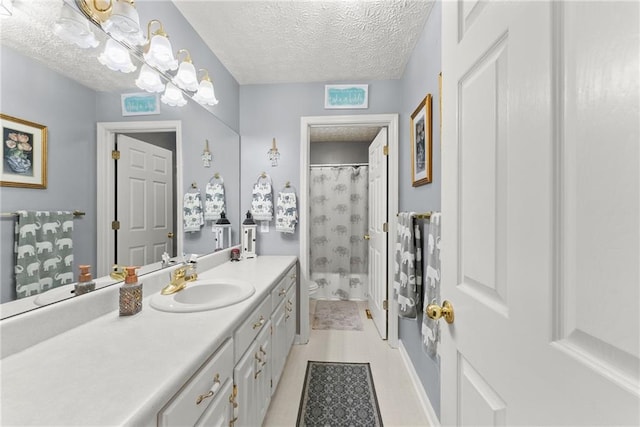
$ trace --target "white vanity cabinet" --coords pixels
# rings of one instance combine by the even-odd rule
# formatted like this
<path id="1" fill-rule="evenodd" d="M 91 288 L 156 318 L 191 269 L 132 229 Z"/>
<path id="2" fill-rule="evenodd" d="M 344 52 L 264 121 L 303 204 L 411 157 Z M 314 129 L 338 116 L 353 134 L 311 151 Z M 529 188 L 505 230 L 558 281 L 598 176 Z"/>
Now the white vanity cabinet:
<path id="1" fill-rule="evenodd" d="M 275 391 L 281 375 L 290 349 L 295 337 L 296 325 L 296 282 L 297 284 L 296 266 L 294 265 L 285 275 L 274 289 L 271 296 L 274 307 L 271 319 L 273 332 L 272 337 L 273 355 L 272 378 L 272 389 Z"/>
<path id="2" fill-rule="evenodd" d="M 215 418 L 228 420 L 231 414 L 229 402 L 230 392 L 233 382 L 233 339 L 228 339 L 165 406 L 158 414 L 158 426 L 193 425 L 197 424 L 206 425 L 211 425 L 208 420 Z"/>

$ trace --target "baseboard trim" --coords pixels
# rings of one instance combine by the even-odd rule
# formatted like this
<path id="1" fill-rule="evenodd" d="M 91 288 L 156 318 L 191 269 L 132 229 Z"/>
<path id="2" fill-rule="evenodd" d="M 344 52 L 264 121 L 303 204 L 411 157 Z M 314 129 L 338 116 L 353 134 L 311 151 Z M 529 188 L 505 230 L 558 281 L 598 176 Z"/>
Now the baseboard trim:
<path id="1" fill-rule="evenodd" d="M 406 368 L 410 376 L 412 384 L 417 394 L 424 411 L 427 416 L 427 420 L 431 427 L 440 427 L 441 425 L 434 409 L 420 381 L 416 371 L 404 346 L 402 340 L 399 340 L 399 351 Z"/>

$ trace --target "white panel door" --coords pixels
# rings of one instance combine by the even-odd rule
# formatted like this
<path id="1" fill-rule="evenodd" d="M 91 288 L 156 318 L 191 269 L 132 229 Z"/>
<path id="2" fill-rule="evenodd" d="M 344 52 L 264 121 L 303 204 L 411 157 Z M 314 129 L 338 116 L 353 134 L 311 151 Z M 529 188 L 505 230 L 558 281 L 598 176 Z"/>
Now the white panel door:
<path id="1" fill-rule="evenodd" d="M 368 300 L 369 309 L 377 329 L 382 339 L 387 339 L 387 312 L 383 305 L 387 298 L 387 233 L 382 229 L 387 220 L 387 157 L 383 151 L 387 143 L 387 128 L 382 128 L 369 147 L 368 210 L 368 234 L 369 238 L 368 253 L 368 277 L 369 281 Z"/>
<path id="2" fill-rule="evenodd" d="M 172 152 L 136 139 L 123 135 L 117 135 L 117 146 L 120 153 L 120 159 L 117 163 L 117 218 L 120 222 L 120 229 L 117 233 L 117 264 L 142 266 L 159 261 L 164 252 L 172 254 L 172 239 L 168 234 L 173 232 L 173 189 Z"/>
<path id="3" fill-rule="evenodd" d="M 443 79 L 442 298 L 452 302 L 455 312 L 454 324 L 442 323 L 441 370 L 441 420 L 444 425 L 640 425 L 640 156 L 638 62 L 639 2 L 443 2 Z"/>

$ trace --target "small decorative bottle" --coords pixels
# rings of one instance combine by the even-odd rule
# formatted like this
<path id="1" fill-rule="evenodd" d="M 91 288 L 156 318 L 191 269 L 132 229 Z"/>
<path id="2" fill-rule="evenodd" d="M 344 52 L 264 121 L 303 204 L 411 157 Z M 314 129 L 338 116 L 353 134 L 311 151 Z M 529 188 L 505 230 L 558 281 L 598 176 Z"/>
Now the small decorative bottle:
<path id="1" fill-rule="evenodd" d="M 80 272 L 78 281 L 75 285 L 75 297 L 95 290 L 95 283 L 92 279 L 92 276 L 89 270 L 91 265 L 79 265 Z"/>
<path id="2" fill-rule="evenodd" d="M 119 288 L 119 308 L 120 316 L 125 316 L 134 315 L 140 312 L 142 308 L 142 283 L 139 283 L 136 273 L 137 267 L 125 267 L 126 272 L 125 283 Z"/>

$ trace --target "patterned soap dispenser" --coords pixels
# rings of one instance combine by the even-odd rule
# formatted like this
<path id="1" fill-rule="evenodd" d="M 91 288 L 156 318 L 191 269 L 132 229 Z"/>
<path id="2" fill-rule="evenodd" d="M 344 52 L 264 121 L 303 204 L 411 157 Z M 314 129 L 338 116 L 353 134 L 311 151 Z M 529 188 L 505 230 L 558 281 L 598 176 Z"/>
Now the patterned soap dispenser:
<path id="1" fill-rule="evenodd" d="M 119 288 L 119 306 L 120 316 L 125 316 L 134 315 L 140 312 L 142 308 L 142 283 L 138 283 L 138 278 L 136 274 L 137 267 L 129 266 L 131 267 L 125 267 L 126 272 L 125 283 Z"/>

